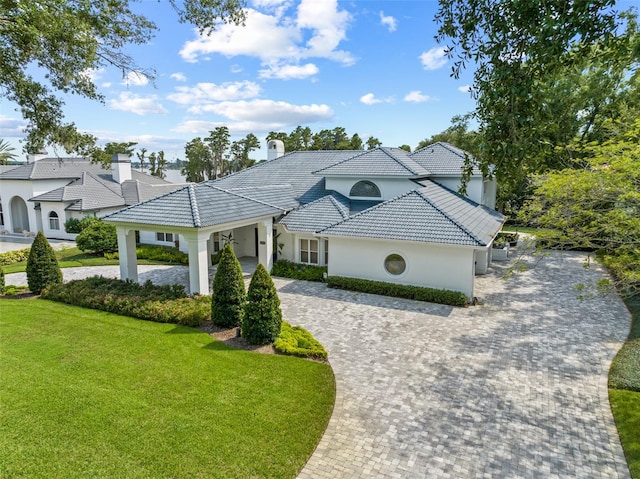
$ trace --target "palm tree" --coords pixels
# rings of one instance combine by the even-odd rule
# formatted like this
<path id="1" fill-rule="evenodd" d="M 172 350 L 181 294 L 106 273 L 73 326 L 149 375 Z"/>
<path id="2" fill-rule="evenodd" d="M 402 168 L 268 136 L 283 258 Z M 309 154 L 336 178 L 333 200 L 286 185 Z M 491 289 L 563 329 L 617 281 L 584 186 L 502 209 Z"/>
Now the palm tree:
<path id="1" fill-rule="evenodd" d="M 0 138 L 0 165 L 4 165 L 8 164 L 8 161 L 16 158 L 18 156 L 12 152 L 16 149 L 10 145 L 6 140 Z"/>

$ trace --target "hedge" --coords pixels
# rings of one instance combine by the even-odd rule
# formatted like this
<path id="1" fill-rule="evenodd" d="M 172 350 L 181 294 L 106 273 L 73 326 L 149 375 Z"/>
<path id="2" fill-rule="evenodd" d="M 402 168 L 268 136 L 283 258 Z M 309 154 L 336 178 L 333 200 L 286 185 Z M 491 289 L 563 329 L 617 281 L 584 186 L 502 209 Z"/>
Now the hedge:
<path id="1" fill-rule="evenodd" d="M 324 281 L 324 275 L 327 271 L 327 266 L 319 266 L 296 263 L 283 259 L 279 259 L 272 265 L 271 275 L 281 277 L 301 280 L 321 282 Z"/>
<path id="2" fill-rule="evenodd" d="M 276 351 L 282 354 L 290 355 L 307 358 L 323 360 L 327 360 L 328 354 L 324 347 L 306 330 L 298 326 L 293 327 L 285 321 L 282 321 L 280 334 L 273 345 Z"/>
<path id="3" fill-rule="evenodd" d="M 0 266 L 3 266 L 17 263 L 25 261 L 28 259 L 30 252 L 30 248 L 23 249 L 1 253 L 0 254 Z"/>
<path id="4" fill-rule="evenodd" d="M 328 276 L 327 285 L 332 288 L 403 298 L 455 306 L 466 306 L 468 302 L 466 295 L 460 292 L 423 287 L 368 280 L 362 279 L 337 276 Z"/>
<path id="5" fill-rule="evenodd" d="M 170 323 L 192 326 L 198 326 L 210 318 L 210 298 L 206 296 L 200 296 L 190 297 L 186 295 L 184 286 L 180 285 L 163 286 L 155 285 L 148 281 L 142 285 L 134 282 L 101 277 L 93 277 L 80 280 L 74 280 L 64 284 L 50 286 L 43 291 L 42 297 L 51 300 L 84 307 L 101 310 L 155 322 Z"/>

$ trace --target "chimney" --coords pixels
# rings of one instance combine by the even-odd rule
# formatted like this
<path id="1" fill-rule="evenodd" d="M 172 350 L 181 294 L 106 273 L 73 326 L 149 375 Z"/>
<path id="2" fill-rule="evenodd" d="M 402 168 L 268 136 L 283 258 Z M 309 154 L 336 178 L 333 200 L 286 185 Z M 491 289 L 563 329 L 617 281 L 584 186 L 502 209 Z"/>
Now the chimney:
<path id="1" fill-rule="evenodd" d="M 27 156 L 27 163 L 33 163 L 40 160 L 47 158 L 49 156 L 47 150 L 43 149 L 38 152 L 33 153 L 29 153 Z"/>
<path id="2" fill-rule="evenodd" d="M 270 161 L 279 157 L 283 156 L 285 152 L 285 149 L 283 141 L 275 139 L 276 140 L 269 140 L 267 144 L 267 151 L 268 149 L 267 157 L 267 161 Z"/>
<path id="3" fill-rule="evenodd" d="M 114 154 L 111 160 L 112 174 L 113 180 L 121 184 L 125 181 L 132 179 L 131 168 L 131 161 L 129 156 L 125 154 Z"/>

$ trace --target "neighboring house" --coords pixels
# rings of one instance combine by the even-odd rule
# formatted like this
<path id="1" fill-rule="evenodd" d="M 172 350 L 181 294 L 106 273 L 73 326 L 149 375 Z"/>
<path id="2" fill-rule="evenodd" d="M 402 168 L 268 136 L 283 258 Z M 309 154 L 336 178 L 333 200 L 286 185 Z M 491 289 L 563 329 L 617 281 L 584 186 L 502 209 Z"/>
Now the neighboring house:
<path id="1" fill-rule="evenodd" d="M 280 140 L 271 140 L 268 146 L 269 161 L 217 180 L 194 184 L 108 215 L 103 219 L 117 226 L 122 278 L 136 280 L 135 231 L 164 231 L 181 236 L 180 245 L 189 255 L 191 293 L 209 294 L 208 268 L 211 264 L 211 254 L 219 249 L 222 240 L 231 238 L 237 256 L 254 256 L 270 270 L 274 257 L 302 263 L 328 266 L 328 274 L 462 291 L 471 299 L 474 293 L 474 275 L 486 273 L 491 257 L 491 245 L 505 218 L 494 210 L 496 187 L 495 180 L 484 178 L 479 170 L 473 170 L 464 196 L 458 195 L 466 153 L 446 143 L 436 143 L 413 153 L 396 148 L 379 148 L 367 151 L 305 151 L 285 154 Z"/>
<path id="2" fill-rule="evenodd" d="M 120 209 L 163 194 L 181 187 L 156 177 L 133 170 L 128 155 L 114 155 L 110 171 L 84 158 L 48 158 L 38 155 L 28 164 L 0 168 L 0 229 L 10 233 L 31 234 L 41 230 L 49 239 L 74 239 L 76 235 L 65 232 L 65 222 L 71 218 L 81 219 L 86 216 L 102 216 Z M 157 241 L 155 232 L 145 232 L 143 242 L 167 244 L 174 241 Z"/>

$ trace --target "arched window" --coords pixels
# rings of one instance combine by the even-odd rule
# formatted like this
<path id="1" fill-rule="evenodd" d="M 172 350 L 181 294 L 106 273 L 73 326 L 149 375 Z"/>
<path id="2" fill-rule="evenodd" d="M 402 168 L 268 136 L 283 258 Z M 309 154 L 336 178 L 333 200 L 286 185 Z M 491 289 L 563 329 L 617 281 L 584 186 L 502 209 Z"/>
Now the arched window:
<path id="1" fill-rule="evenodd" d="M 60 229 L 60 225 L 59 218 L 57 213 L 53 211 L 49 213 L 49 228 L 52 230 L 58 230 Z"/>
<path id="2" fill-rule="evenodd" d="M 370 181 L 364 180 L 358 182 L 351 188 L 350 195 L 352 197 L 381 197 L 380 191 L 376 184 Z"/>

